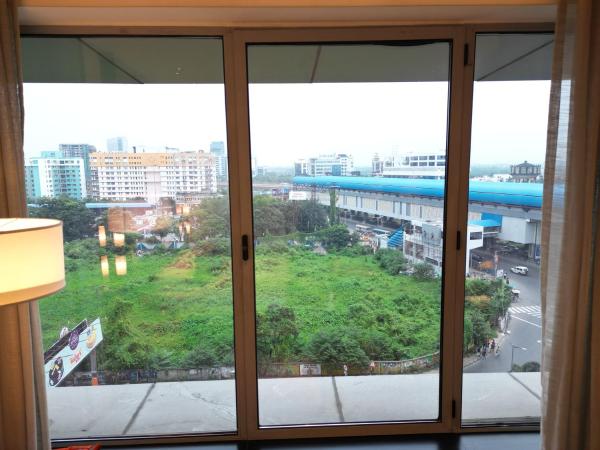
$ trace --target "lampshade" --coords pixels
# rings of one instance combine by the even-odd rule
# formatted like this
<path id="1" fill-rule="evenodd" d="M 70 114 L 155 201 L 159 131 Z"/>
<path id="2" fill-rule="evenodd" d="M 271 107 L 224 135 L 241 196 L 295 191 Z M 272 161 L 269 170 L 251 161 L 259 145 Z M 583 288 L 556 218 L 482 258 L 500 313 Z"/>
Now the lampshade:
<path id="1" fill-rule="evenodd" d="M 100 260 L 101 268 L 101 272 L 104 277 L 107 277 L 109 274 L 109 264 L 107 256 L 101 256 Z"/>
<path id="2" fill-rule="evenodd" d="M 3 217 L 0 221 L 0 306 L 15 303 L 37 299 L 54 293 L 65 287 L 64 272 L 64 262 L 62 228 L 62 221 L 47 219 L 15 218 L 4 219 Z"/>

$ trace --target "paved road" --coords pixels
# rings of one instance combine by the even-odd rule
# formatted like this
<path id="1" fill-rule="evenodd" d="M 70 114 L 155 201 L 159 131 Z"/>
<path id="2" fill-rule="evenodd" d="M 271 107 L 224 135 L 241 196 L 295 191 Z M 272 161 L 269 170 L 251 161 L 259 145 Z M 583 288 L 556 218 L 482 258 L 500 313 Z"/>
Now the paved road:
<path id="1" fill-rule="evenodd" d="M 471 365 L 464 370 L 469 373 L 510 371 L 511 361 L 512 345 L 527 349 L 514 348 L 514 363 L 521 364 L 530 361 L 541 362 L 541 323 L 539 266 L 521 259 L 507 256 L 499 256 L 498 269 L 502 269 L 509 275 L 509 282 L 515 289 L 519 289 L 521 293 L 519 301 L 512 304 L 510 309 L 511 317 L 508 324 L 507 333 L 500 338 L 501 344 L 501 350 L 499 356 L 492 355 Z M 528 276 L 513 274 L 509 268 L 516 265 L 526 265 L 529 269 Z"/>

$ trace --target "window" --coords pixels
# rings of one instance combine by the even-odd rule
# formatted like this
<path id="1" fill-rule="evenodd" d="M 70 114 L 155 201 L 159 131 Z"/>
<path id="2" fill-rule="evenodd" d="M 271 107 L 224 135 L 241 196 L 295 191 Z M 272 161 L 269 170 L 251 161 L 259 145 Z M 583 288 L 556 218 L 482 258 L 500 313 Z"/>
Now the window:
<path id="1" fill-rule="evenodd" d="M 52 439 L 195 437 L 275 438 L 450 431 L 462 426 L 533 424 L 539 417 L 539 300 L 541 176 L 552 34 L 545 33 L 489 33 L 490 28 L 416 27 L 339 30 L 237 30 L 205 37 L 26 36 L 23 40 L 25 85 L 27 190 L 30 215 L 64 218 L 67 289 L 40 302 L 47 367 L 48 399 Z M 469 168 L 462 152 L 470 147 L 461 129 L 471 127 Z M 59 155 L 71 143 L 79 153 Z"/>
<path id="2" fill-rule="evenodd" d="M 524 158 L 533 163 L 542 164 L 545 158 L 546 131 L 550 88 L 550 72 L 553 38 L 551 34 L 489 34 L 477 34 L 475 56 L 470 179 L 469 230 L 483 227 L 483 239 L 470 243 L 467 250 L 467 278 L 465 286 L 463 401 L 462 425 L 520 423 L 531 423 L 539 419 L 541 383 L 540 374 L 541 350 L 540 261 L 541 212 L 543 185 L 540 180 L 531 184 L 516 184 L 510 175 L 510 166 Z M 532 166 L 525 164 L 521 166 L 521 174 L 533 173 Z M 506 63 L 500 69 L 492 70 L 500 59 Z M 525 59 L 516 57 L 526 49 L 528 55 Z M 492 172 L 492 177 L 479 175 Z"/>
<path id="3" fill-rule="evenodd" d="M 141 38 L 124 37 L 24 38 L 26 122 L 25 151 L 29 159 L 56 143 L 80 142 L 92 158 L 47 160 L 67 172 L 66 165 L 81 164 L 86 174 L 97 170 L 92 192 L 109 183 L 113 188 L 84 196 L 86 179 L 83 173 L 68 186 L 54 191 L 28 189 L 29 215 L 63 219 L 67 286 L 63 291 L 40 302 L 51 438 L 68 439 L 149 435 L 234 432 L 237 428 L 228 186 L 226 176 L 207 177 L 189 202 L 182 202 L 171 192 L 185 190 L 178 180 L 171 190 L 165 177 L 157 173 L 157 160 L 165 155 L 159 144 L 175 144 L 183 155 L 192 155 L 210 166 L 219 158 L 226 158 L 225 105 L 220 38 Z M 129 161 L 112 152 L 132 152 L 130 147 L 111 149 L 112 133 L 121 133 L 132 142 L 141 142 L 153 149 L 140 154 L 138 162 L 145 167 L 139 189 L 130 187 Z M 104 161 L 120 166 L 113 177 L 105 177 Z M 178 174 L 190 161 L 172 161 Z M 57 186 L 64 182 L 64 175 L 49 173 Z M 45 61 L 43 65 L 28 64 L 39 57 Z M 207 151 L 218 144 L 218 156 Z"/>

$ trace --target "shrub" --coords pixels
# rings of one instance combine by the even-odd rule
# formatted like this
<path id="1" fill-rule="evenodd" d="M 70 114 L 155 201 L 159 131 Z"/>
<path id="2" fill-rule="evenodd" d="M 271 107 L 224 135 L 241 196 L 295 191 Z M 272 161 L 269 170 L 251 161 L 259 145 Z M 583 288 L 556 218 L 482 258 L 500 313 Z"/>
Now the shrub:
<path id="1" fill-rule="evenodd" d="M 375 254 L 375 260 L 378 262 L 379 266 L 385 270 L 389 273 L 393 275 L 397 275 L 398 274 L 406 269 L 406 259 L 401 251 L 390 249 L 379 249 Z"/>
<path id="2" fill-rule="evenodd" d="M 435 279 L 436 275 L 434 268 L 430 265 L 426 263 L 417 263 L 413 265 L 413 271 L 414 269 L 413 275 L 416 279 L 422 281 L 426 281 Z"/>

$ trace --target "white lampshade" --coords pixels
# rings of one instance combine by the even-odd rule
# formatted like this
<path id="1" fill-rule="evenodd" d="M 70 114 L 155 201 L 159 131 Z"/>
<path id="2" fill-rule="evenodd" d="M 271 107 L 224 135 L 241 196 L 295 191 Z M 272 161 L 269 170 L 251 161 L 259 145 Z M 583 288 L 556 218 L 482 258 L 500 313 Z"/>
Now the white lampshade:
<path id="1" fill-rule="evenodd" d="M 4 219 L 3 217 L 0 221 L 0 306 L 37 299 L 54 293 L 65 287 L 64 272 L 64 262 L 62 228 L 62 221 L 47 219 L 15 218 Z"/>

